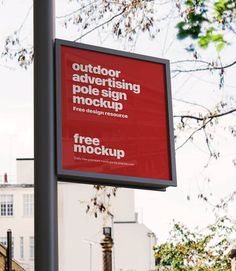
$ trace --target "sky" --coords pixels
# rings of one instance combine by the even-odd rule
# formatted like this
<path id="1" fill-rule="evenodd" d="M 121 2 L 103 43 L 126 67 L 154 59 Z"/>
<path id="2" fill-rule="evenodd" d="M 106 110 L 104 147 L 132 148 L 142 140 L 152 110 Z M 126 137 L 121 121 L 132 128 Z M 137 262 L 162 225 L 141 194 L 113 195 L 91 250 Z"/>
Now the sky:
<path id="1" fill-rule="evenodd" d="M 215 219 L 211 206 L 198 199 L 198 195 L 202 193 L 209 195 L 211 202 L 216 203 L 223 197 L 236 189 L 236 169 L 232 162 L 236 155 L 236 144 L 235 137 L 230 136 L 227 132 L 228 126 L 235 122 L 235 115 L 224 117 L 212 131 L 216 138 L 214 146 L 222 151 L 219 160 L 211 160 L 208 166 L 209 153 L 205 144 L 203 134 L 199 132 L 193 142 L 190 142 L 176 152 L 178 188 L 168 188 L 166 192 L 160 192 L 136 190 L 136 209 L 139 214 L 139 220 L 147 225 L 157 236 L 160 241 L 164 241 L 168 236 L 168 231 L 173 220 L 184 222 L 191 227 L 204 227 Z M 8 173 L 10 180 L 14 181 L 16 177 L 16 158 L 33 158 L 33 69 L 32 65 L 26 70 L 19 67 L 14 60 L 2 58 L 0 60 L 0 80 L 1 84 L 0 93 L 0 180 L 2 180 L 4 173 Z M 205 73 L 194 73 L 182 74 L 172 79 L 173 110 L 175 115 L 181 112 L 195 112 L 202 109 L 190 103 L 196 103 L 211 108 L 222 99 L 234 94 L 236 86 L 235 67 L 233 67 L 226 72 L 224 89 L 218 90 L 219 77 L 209 72 Z M 23 24 L 20 33 L 27 47 L 32 44 L 32 2 L 28 0 L 1 0 L 0 5 L 0 51 L 3 50 L 5 39 Z M 134 48 L 134 52 L 146 55 L 168 58 L 172 62 L 189 58 L 184 49 L 185 44 L 175 40 L 175 32 L 171 20 L 168 20 L 166 28 L 158 35 L 157 39 L 150 41 L 145 33 L 139 37 Z M 107 32 L 89 34 L 81 42 L 122 50 L 130 50 L 126 43 L 114 40 Z M 71 40 L 75 39 L 77 35 L 73 26 L 70 31 L 62 26 L 63 21 L 57 19 L 56 37 Z M 60 16 L 76 9 L 76 2 L 57 0 L 56 5 L 56 15 Z M 232 47 L 225 50 L 223 56 L 225 63 L 231 63 Z M 213 48 L 206 52 L 200 51 L 204 59 L 211 59 L 215 53 Z M 189 131 L 185 133 L 180 133 L 176 148 L 186 139 Z M 229 209 L 229 214 L 233 216 L 234 203 Z M 183 103 L 182 100 L 190 102 L 189 104 Z"/>

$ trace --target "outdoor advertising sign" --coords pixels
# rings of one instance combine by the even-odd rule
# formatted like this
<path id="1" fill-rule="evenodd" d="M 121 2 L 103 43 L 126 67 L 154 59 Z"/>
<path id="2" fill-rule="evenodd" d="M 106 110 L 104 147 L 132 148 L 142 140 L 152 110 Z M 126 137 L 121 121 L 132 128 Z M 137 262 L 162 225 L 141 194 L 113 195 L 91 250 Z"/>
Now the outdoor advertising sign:
<path id="1" fill-rule="evenodd" d="M 96 184 L 103 184 L 137 188 L 163 190 L 169 186 L 176 186 L 172 115 L 169 62 L 165 60 L 97 47 L 65 41 L 56 40 L 56 49 L 57 113 L 56 119 L 57 123 L 57 175 L 59 180 Z"/>

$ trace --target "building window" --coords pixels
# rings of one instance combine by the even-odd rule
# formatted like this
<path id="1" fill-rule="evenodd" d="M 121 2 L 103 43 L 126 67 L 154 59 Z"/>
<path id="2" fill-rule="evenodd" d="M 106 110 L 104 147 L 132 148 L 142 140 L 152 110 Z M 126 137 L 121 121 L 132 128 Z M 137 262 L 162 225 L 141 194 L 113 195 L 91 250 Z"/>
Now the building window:
<path id="1" fill-rule="evenodd" d="M 33 216 L 34 214 L 34 195 L 32 194 L 24 194 L 23 197 L 23 210 L 24 216 Z"/>
<path id="2" fill-rule="evenodd" d="M 13 216 L 13 195 L 0 195 L 0 208 L 1 208 L 0 212 L 1 216 Z"/>
<path id="3" fill-rule="evenodd" d="M 30 260 L 33 260 L 34 258 L 34 237 L 30 237 L 29 242 L 29 254 Z"/>
<path id="4" fill-rule="evenodd" d="M 7 237 L 0 237 L 0 243 L 7 248 Z M 14 256 L 14 238 L 12 238 L 12 259 Z"/>
<path id="5" fill-rule="evenodd" d="M 24 237 L 20 237 L 20 258 L 23 259 L 24 259 Z"/>

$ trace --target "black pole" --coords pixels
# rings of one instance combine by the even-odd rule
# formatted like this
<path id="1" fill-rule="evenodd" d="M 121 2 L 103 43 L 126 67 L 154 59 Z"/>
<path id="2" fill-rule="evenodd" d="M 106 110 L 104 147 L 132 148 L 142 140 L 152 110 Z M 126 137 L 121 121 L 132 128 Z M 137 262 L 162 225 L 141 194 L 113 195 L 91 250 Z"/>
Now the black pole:
<path id="1" fill-rule="evenodd" d="M 57 185 L 55 173 L 54 117 L 54 53 L 53 49 L 54 45 L 54 26 L 55 22 L 54 5 L 54 0 L 34 0 L 34 90 L 34 155 L 35 159 L 34 163 L 35 193 L 35 271 L 58 271 L 58 248 L 57 225 Z"/>
<path id="2" fill-rule="evenodd" d="M 7 261 L 6 263 L 7 271 L 12 271 L 12 234 L 11 230 L 8 230 L 7 233 Z"/>

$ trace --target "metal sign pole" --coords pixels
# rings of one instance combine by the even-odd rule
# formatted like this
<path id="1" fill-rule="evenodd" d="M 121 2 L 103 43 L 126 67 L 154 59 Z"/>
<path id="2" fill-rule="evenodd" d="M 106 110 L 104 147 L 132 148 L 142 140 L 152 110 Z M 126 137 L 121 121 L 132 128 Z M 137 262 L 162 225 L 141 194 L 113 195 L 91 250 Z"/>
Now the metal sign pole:
<path id="1" fill-rule="evenodd" d="M 12 234 L 11 230 L 8 230 L 7 233 L 7 271 L 12 271 Z"/>
<path id="2" fill-rule="evenodd" d="M 58 247 L 57 224 L 57 183 L 55 173 L 55 153 L 54 130 L 54 52 L 53 48 L 54 44 L 54 26 L 55 22 L 54 7 L 54 0 L 34 0 L 34 50 L 35 54 L 34 65 L 34 148 L 35 165 L 34 167 L 35 181 L 35 271 L 58 271 Z"/>

